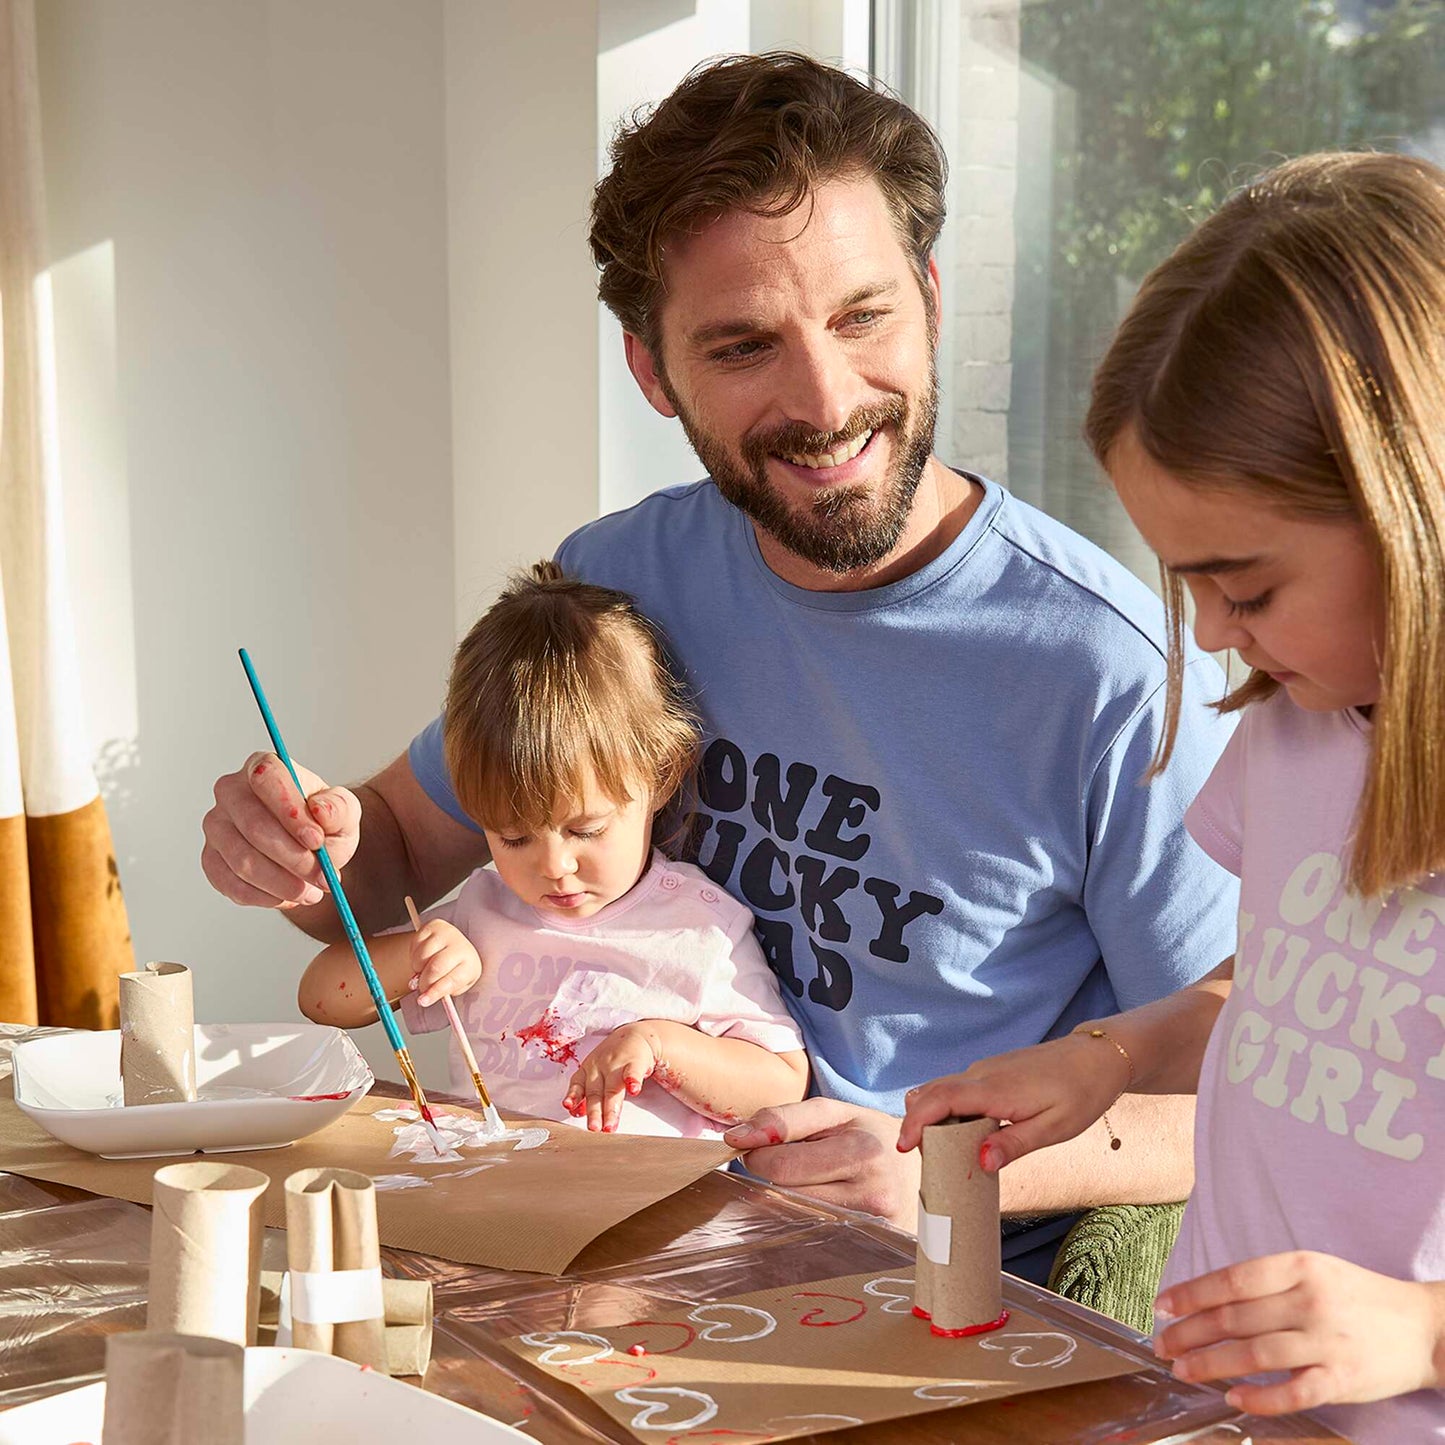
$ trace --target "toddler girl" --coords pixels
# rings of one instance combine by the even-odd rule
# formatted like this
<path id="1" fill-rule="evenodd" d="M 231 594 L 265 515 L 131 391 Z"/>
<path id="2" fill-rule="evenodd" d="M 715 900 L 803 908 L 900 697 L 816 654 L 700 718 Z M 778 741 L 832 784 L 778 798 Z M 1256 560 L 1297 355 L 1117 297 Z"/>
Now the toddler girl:
<path id="1" fill-rule="evenodd" d="M 1242 880 L 1237 954 L 1200 983 L 1158 1003 L 1083 1027 L 1076 1035 L 981 1063 L 914 1092 L 899 1145 L 913 1147 L 923 1125 L 955 1111 L 1011 1121 L 985 1148 L 987 1169 L 1084 1130 L 1123 1092 L 1198 1092 L 1195 1187 L 1158 1301 L 1157 1350 L 1186 1381 L 1237 1379 L 1227 1398 L 1251 1413 L 1311 1410 L 1361 1445 L 1445 1440 L 1445 712 L 1445 173 L 1408 156 L 1333 154 L 1289 162 L 1240 191 L 1147 279 L 1097 374 L 1086 433 L 1127 510 L 1161 561 L 1171 625 L 1171 715 L 1177 715 L 1183 589 L 1190 591 L 1200 646 L 1237 652 L 1251 674 L 1220 706 L 1244 712 L 1237 731 L 1185 820 L 1196 842 Z"/>
<path id="2" fill-rule="evenodd" d="M 654 824 L 693 774 L 700 731 L 666 665 L 657 635 L 623 594 L 569 579 L 551 562 L 516 577 L 464 639 L 454 659 L 445 711 L 444 754 L 461 803 L 484 831 L 496 868 L 472 872 L 455 900 L 427 911 L 420 932 L 392 932 L 368 941 L 380 979 L 414 1033 L 448 1027 L 444 1009 L 428 1007 L 453 994 L 494 1099 L 508 1109 L 609 1131 L 711 1137 L 764 1106 L 801 1099 L 807 1088 L 807 1059 L 743 907 L 692 865 L 670 861 L 653 847 Z M 348 947 L 331 944 L 308 966 L 298 995 L 303 1012 L 317 1021 L 353 1028 L 376 1018 Z M 458 1093 L 470 1089 L 470 1073 L 454 1048 L 453 1077 Z"/>

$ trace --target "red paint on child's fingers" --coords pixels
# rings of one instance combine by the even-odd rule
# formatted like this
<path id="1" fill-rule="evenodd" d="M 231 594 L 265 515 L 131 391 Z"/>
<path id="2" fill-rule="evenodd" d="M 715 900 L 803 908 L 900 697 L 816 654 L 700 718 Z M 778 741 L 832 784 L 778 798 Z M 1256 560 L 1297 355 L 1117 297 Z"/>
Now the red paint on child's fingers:
<path id="1" fill-rule="evenodd" d="M 781 1145 L 784 1141 L 782 1133 L 776 1126 L 767 1126 L 764 1131 L 770 1145 Z"/>

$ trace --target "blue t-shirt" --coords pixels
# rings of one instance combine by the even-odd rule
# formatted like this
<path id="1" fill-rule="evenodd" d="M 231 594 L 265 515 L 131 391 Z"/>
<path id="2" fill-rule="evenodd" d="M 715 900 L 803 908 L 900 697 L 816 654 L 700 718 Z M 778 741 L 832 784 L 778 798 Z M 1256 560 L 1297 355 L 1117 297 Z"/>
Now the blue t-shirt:
<path id="1" fill-rule="evenodd" d="M 1162 778 L 1142 781 L 1162 728 L 1165 676 L 1162 607 L 1149 590 L 1109 555 L 991 482 L 966 528 L 939 557 L 904 579 L 870 590 L 822 594 L 785 583 L 764 563 L 750 522 L 707 482 L 665 490 L 573 533 L 556 554 L 569 574 L 626 592 L 666 632 L 676 665 L 699 703 L 706 732 L 700 803 L 687 856 L 755 912 L 758 937 L 806 1040 L 818 1092 L 901 1114 L 906 1089 L 990 1055 L 1064 1033 L 1080 1021 L 1145 1003 L 1191 982 L 1233 953 L 1237 884 L 1187 836 L 1180 820 L 1226 742 L 1230 727 L 1203 704 L 1223 691 L 1222 673 L 1206 656 L 1191 660 L 1175 754 Z M 412 741 L 409 763 L 427 795 L 464 823 L 444 768 L 439 720 Z"/>

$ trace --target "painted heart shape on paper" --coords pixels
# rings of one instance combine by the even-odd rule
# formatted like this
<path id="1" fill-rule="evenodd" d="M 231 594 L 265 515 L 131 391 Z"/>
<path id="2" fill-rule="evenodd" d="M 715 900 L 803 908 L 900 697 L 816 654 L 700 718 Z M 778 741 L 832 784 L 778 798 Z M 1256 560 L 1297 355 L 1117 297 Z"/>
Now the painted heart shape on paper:
<path id="1" fill-rule="evenodd" d="M 617 1327 L 622 1330 L 643 1329 L 653 1327 L 662 1330 L 679 1330 L 684 1336 L 679 1340 L 660 1346 L 654 1343 L 651 1335 L 644 1334 L 633 1347 L 641 1347 L 643 1353 L 650 1355 L 660 1355 L 674 1353 L 686 1348 L 698 1335 L 691 1325 L 678 1321 L 667 1321 L 647 1319 L 638 1319 Z"/>
<path id="2" fill-rule="evenodd" d="M 771 1334 L 777 1327 L 776 1317 L 766 1311 L 749 1306 L 727 1303 L 713 1303 L 696 1307 L 688 1314 L 688 1319 L 705 1327 L 700 1331 L 699 1338 L 703 1340 L 738 1344 L 753 1341 Z M 757 1326 L 748 1332 L 735 1332 L 747 1329 L 748 1323 Z M 727 1318 L 719 1319 L 724 1314 Z"/>
<path id="3" fill-rule="evenodd" d="M 630 1386 L 617 1391 L 615 1397 L 619 1402 L 640 1407 L 630 1424 L 631 1429 L 683 1431 L 702 1425 L 716 1416 L 719 1408 L 715 1400 L 704 1393 L 674 1386 Z M 674 1403 L 693 1401 L 700 1407 L 692 1416 L 682 1419 L 656 1419 L 659 1415 L 670 1416 Z"/>
<path id="4" fill-rule="evenodd" d="M 865 1294 L 887 1301 L 882 1307 L 882 1312 L 895 1314 L 911 1312 L 913 1300 L 913 1281 L 902 1277 L 880 1277 L 865 1283 L 864 1288 Z M 900 1286 L 906 1292 L 900 1293 L 883 1286 Z"/>
<path id="5" fill-rule="evenodd" d="M 521 1343 L 541 1351 L 536 1362 L 543 1365 L 555 1364 L 584 1365 L 604 1358 L 614 1352 L 610 1341 L 599 1335 L 578 1331 L 556 1331 L 525 1334 L 520 1337 Z M 573 1356 L 570 1351 L 583 1346 L 594 1346 L 591 1352 Z"/>
<path id="6" fill-rule="evenodd" d="M 975 1397 L 971 1395 L 955 1393 L 961 1389 L 975 1385 L 975 1381 L 953 1381 L 949 1382 L 938 1382 L 920 1387 L 912 1391 L 917 1399 L 952 1404 L 962 1404 L 971 1403 Z"/>
<path id="7" fill-rule="evenodd" d="M 1009 1352 L 1008 1364 L 1020 1368 L 1056 1367 L 1068 1361 L 1077 1350 L 1077 1342 L 1073 1337 L 1057 1332 L 1022 1332 L 995 1338 L 985 1338 L 978 1341 L 984 1349 Z M 1053 1342 L 1053 1354 L 1046 1353 L 1047 1347 L 1041 1342 Z M 1043 1358 L 1031 1358 L 1035 1353 L 1042 1354 Z"/>
<path id="8" fill-rule="evenodd" d="M 842 1325 L 856 1321 L 868 1312 L 864 1301 L 827 1292 L 795 1292 L 793 1299 L 821 1299 L 831 1303 L 813 1307 L 801 1316 L 798 1322 L 801 1326 L 818 1327 L 828 1327 Z"/>

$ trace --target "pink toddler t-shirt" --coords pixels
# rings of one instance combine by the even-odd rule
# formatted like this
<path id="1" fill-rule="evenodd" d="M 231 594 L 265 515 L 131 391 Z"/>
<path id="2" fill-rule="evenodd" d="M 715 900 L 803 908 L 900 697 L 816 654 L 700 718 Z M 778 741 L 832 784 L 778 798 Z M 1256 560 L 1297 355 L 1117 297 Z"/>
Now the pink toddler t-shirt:
<path id="1" fill-rule="evenodd" d="M 1234 986 L 1208 1041 L 1199 1084 L 1195 1142 L 1196 1181 L 1163 1282 L 1168 1286 L 1252 1258 L 1296 1250 L 1321 1251 L 1399 1280 L 1438 1281 L 1445 1277 L 1445 879 L 1437 874 L 1382 901 L 1362 901 L 1347 888 L 1348 842 L 1368 763 L 1371 727 L 1354 711 L 1319 713 L 1299 709 L 1283 693 L 1249 709 L 1184 821 L 1198 844 L 1242 881 Z M 1378 1403 L 1321 1408 L 1317 1417 L 1362 1445 L 1445 1440 L 1445 1392 L 1427 1389 Z"/>
<path id="2" fill-rule="evenodd" d="M 617 1027 L 643 1019 L 672 1020 L 711 1035 L 746 1040 L 775 1053 L 800 1051 L 804 1046 L 752 931 L 752 914 L 695 867 L 654 854 L 649 869 L 628 893 L 582 921 L 544 915 L 512 893 L 495 871 L 480 868 L 465 881 L 456 899 L 423 915 L 451 922 L 474 943 L 484 963 L 483 979 L 455 1001 L 490 1093 L 506 1109 L 586 1127 L 561 1107 L 575 1068 Z M 723 1128 L 647 1080 L 638 1094 L 623 1101 L 618 1130 L 624 1133 L 719 1138 Z M 449 1027 L 441 1004 L 422 1008 L 409 993 L 402 1004 L 407 1028 L 418 1033 Z M 451 1061 L 454 1090 L 471 1093 L 470 1073 L 454 1046 Z"/>

